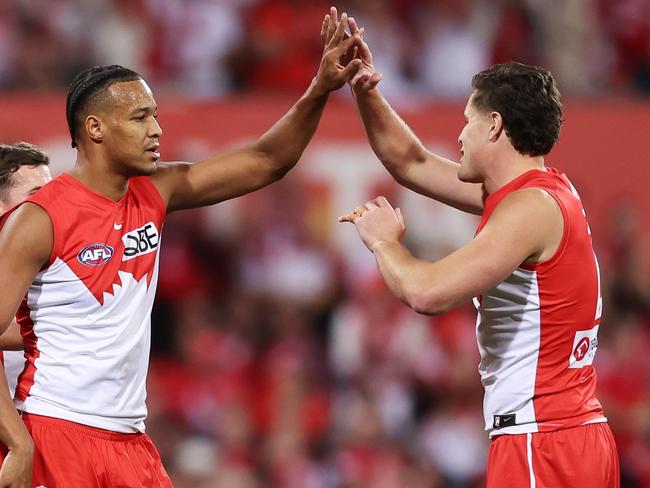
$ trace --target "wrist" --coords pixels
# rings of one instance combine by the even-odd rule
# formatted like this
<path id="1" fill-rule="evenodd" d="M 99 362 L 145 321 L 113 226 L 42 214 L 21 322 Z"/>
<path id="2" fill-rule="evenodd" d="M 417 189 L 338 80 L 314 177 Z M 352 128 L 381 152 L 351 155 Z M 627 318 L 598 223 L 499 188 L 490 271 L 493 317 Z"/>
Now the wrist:
<path id="1" fill-rule="evenodd" d="M 376 240 L 372 245 L 370 249 L 373 254 L 377 254 L 376 253 L 391 247 L 398 246 L 400 246 L 399 242 L 395 241 L 385 240 Z"/>
<path id="2" fill-rule="evenodd" d="M 316 98 L 321 98 L 325 99 L 329 96 L 330 90 L 324 87 L 317 74 L 313 79 L 308 91 L 308 94 Z"/>
<path id="3" fill-rule="evenodd" d="M 18 439 L 10 445 L 8 445 L 8 450 L 15 455 L 22 455 L 29 456 L 33 455 L 35 448 L 32 438 L 29 434 L 25 434 Z"/>

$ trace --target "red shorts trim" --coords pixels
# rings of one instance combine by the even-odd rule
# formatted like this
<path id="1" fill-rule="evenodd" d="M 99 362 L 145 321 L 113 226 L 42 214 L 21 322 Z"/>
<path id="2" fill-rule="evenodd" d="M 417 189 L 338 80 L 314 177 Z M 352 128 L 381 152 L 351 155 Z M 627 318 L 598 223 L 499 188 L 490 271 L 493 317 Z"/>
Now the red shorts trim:
<path id="1" fill-rule="evenodd" d="M 33 473 L 33 486 L 41 485 L 46 488 L 171 488 L 172 484 L 162 464 L 159 454 L 148 436 L 142 433 L 130 434 L 119 433 L 83 425 L 65 420 L 31 414 L 23 414 L 23 420 L 34 440 L 35 450 Z"/>
<path id="2" fill-rule="evenodd" d="M 494 438 L 489 449 L 487 477 L 487 488 L 552 488 L 569 487 L 620 488 L 620 466 L 614 438 L 607 423 L 595 423 L 576 427 L 549 432 L 541 432 L 529 434 L 501 435 Z"/>

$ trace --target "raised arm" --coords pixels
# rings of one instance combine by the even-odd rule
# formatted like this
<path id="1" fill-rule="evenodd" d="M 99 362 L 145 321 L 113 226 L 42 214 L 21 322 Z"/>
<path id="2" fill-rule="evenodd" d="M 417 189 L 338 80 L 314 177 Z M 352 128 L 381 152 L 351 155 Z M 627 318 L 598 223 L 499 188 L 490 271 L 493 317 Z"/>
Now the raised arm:
<path id="1" fill-rule="evenodd" d="M 481 185 L 461 182 L 458 178 L 459 163 L 446 159 L 427 150 L 416 135 L 394 110 L 376 87 L 382 77 L 374 68 L 372 55 L 368 46 L 361 38 L 363 31 L 358 28 L 354 19 L 350 17 L 349 26 L 353 37 L 360 37 L 354 45 L 354 55 L 362 61 L 362 65 L 350 82 L 354 99 L 371 146 L 378 158 L 398 183 L 419 193 L 464 211 L 475 214 L 481 214 L 483 209 L 483 193 Z M 336 18 L 336 12 L 333 8 L 325 18 L 321 32 L 324 43 L 332 36 L 337 25 L 344 22 L 343 17 L 339 23 Z"/>
<path id="2" fill-rule="evenodd" d="M 179 163 L 160 164 L 158 171 L 152 178 L 167 202 L 169 211 L 208 205 L 245 194 L 265 186 L 281 178 L 296 164 L 315 132 L 330 92 L 339 88 L 349 81 L 361 64 L 360 59 L 342 66 L 339 59 L 357 39 L 344 39 L 344 26 L 343 21 L 325 48 L 317 75 L 303 96 L 289 111 L 252 145 L 212 157 L 195 164 Z"/>
<path id="3" fill-rule="evenodd" d="M 50 255 L 53 242 L 51 221 L 43 209 L 33 203 L 25 203 L 8 218 L 0 233 L 0 303 L 0 333 L 4 333 L 14 319 L 17 310 L 35 276 L 46 262 Z M 33 444 L 30 436 L 19 416 L 9 395 L 4 369 L 0 365 L 0 440 L 10 450 L 0 470 L 0 486 L 27 488 L 31 487 L 33 452 Z"/>
<path id="4" fill-rule="evenodd" d="M 367 91 L 356 83 L 353 87 L 354 98 L 371 146 L 380 161 L 398 183 L 419 193 L 469 213 L 481 214 L 483 209 L 483 193 L 481 185 L 459 181 L 457 175 L 460 164 L 432 153 L 424 146 L 416 135 L 392 108 L 377 88 Z"/>

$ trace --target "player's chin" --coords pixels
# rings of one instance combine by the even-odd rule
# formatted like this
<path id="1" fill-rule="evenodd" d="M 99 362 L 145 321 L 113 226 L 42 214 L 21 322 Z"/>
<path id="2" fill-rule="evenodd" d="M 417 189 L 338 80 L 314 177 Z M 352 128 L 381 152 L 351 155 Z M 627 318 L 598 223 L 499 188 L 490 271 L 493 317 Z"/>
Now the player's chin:
<path id="1" fill-rule="evenodd" d="M 459 180 L 465 183 L 481 183 L 482 181 L 478 176 L 478 175 L 473 174 L 465 169 L 464 167 L 461 167 L 459 171 L 457 176 Z"/>
<path id="2" fill-rule="evenodd" d="M 134 169 L 135 176 L 146 176 L 154 174 L 157 170 L 157 166 L 158 158 L 152 159 L 154 158 L 148 158 L 145 160 L 140 162 Z"/>

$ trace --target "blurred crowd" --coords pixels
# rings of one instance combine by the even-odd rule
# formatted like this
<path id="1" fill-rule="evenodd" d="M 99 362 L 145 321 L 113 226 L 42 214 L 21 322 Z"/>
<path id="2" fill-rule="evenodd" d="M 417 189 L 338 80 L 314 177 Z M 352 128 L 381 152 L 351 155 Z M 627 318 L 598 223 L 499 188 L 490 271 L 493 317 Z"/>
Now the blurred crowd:
<path id="1" fill-rule="evenodd" d="M 141 72 L 160 91 L 182 92 L 198 97 L 213 97 L 240 91 L 303 91 L 314 75 L 322 48 L 319 37 L 321 20 L 331 3 L 353 15 L 366 30 L 366 38 L 374 53 L 377 67 L 384 74 L 383 91 L 396 101 L 425 97 L 444 98 L 466 96 L 471 75 L 495 62 L 514 60 L 545 66 L 555 74 L 564 93 L 582 95 L 609 93 L 650 93 L 650 0 L 342 0 L 53 0 L 5 0 L 0 3 L 0 89 L 62 88 L 80 68 L 95 64 L 123 64 Z"/>
<path id="2" fill-rule="evenodd" d="M 147 425 L 177 488 L 471 488 L 483 486 L 488 440 L 484 431 L 475 328 L 476 313 L 470 304 L 437 318 L 417 315 L 391 296 L 377 273 L 372 257 L 363 248 L 341 249 L 330 226 L 329 190 L 292 174 L 279 183 L 247 197 L 211 208 L 171 215 L 165 229 L 157 300 L 153 315 L 153 342 L 148 394 L 149 418 Z M 322 18 L 331 3 L 358 19 L 384 78 L 381 89 L 396 103 L 427 97 L 466 98 L 472 74 L 493 63 L 514 59 L 551 68 L 566 95 L 650 94 L 650 0 L 354 0 L 336 2 L 285 0 L 6 0 L 0 3 L 0 90 L 62 90 L 75 72 L 91 64 L 121 63 L 140 71 L 159 92 L 182 93 L 184 97 L 215 97 L 250 91 L 269 93 L 303 91 L 315 72 L 322 48 L 318 34 Z M 603 278 L 604 314 L 596 359 L 600 397 L 618 442 L 625 488 L 650 487 L 650 240 L 646 222 L 624 203 L 613 210 L 608 231 L 594 236 Z M 433 259 L 447 254 L 454 245 L 442 235 L 425 235 L 430 226 L 424 221 L 409 223 L 408 245 L 417 256 Z M 476 221 L 452 218 L 470 239 Z M 380 191 L 403 208 L 398 190 L 389 185 Z"/>
<path id="3" fill-rule="evenodd" d="M 489 441 L 484 431 L 475 328 L 476 313 L 470 304 L 440 317 L 419 316 L 392 297 L 377 274 L 370 252 L 352 256 L 359 266 L 344 265 L 357 250 L 338 250 L 322 223 L 327 197 L 297 175 L 229 205 L 170 216 L 162 252 L 159 291 L 153 318 L 153 358 L 149 382 L 149 429 L 178 488 L 399 488 L 471 488 L 484 486 L 485 463 Z M 599 395 L 614 432 L 621 457 L 624 488 L 650 487 L 650 298 L 650 235 L 633 211 L 623 205 L 613 213 L 610 230 L 595 241 L 602 268 L 605 308 L 596 363 L 599 379 Z M 412 239 L 407 245 L 418 255 L 441 256 L 450 251 L 448 241 Z M 402 205 L 398 192 L 391 199 Z"/>

